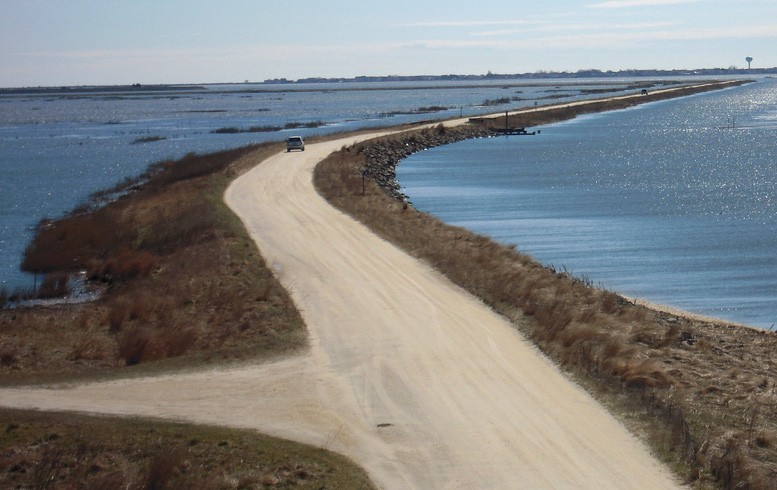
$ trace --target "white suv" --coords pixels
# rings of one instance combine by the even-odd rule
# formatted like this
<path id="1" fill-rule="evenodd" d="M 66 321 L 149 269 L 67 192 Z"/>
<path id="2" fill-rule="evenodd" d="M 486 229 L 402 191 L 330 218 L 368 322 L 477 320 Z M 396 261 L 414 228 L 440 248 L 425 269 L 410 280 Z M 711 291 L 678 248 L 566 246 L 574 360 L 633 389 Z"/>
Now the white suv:
<path id="1" fill-rule="evenodd" d="M 293 150 L 297 150 L 304 151 L 305 149 L 304 139 L 300 136 L 292 136 L 287 139 L 287 153 Z"/>

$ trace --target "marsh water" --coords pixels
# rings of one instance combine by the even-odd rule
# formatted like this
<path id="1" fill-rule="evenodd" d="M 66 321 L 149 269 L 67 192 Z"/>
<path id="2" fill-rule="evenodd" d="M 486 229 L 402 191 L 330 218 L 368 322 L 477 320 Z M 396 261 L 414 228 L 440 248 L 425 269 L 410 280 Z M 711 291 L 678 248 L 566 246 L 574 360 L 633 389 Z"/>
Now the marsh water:
<path id="1" fill-rule="evenodd" d="M 777 135 L 777 83 L 769 78 L 745 87 L 643 106 L 630 110 L 590 116 L 543 128 L 541 135 L 468 141 L 416 154 L 399 167 L 400 181 L 416 205 L 449 221 L 513 244 L 544 262 L 620 292 L 687 309 L 769 328 L 777 319 L 775 139 Z M 246 84 L 145 88 L 141 90 L 75 87 L 60 90 L 0 91 L 0 288 L 31 287 L 33 278 L 19 270 L 23 252 L 40 219 L 59 217 L 86 200 L 90 194 L 142 173 L 150 163 L 265 141 L 279 141 L 292 134 L 312 135 L 455 116 L 491 113 L 514 108 L 622 93 L 634 89 L 634 79 L 608 79 L 401 83 L 305 84 L 278 85 Z M 230 127 L 239 132 L 213 132 Z"/>
<path id="2" fill-rule="evenodd" d="M 179 158 L 190 152 L 205 153 L 265 141 L 280 141 L 292 134 L 308 136 L 346 130 L 385 126 L 430 119 L 494 112 L 512 107 L 584 98 L 625 91 L 635 80 L 480 80 L 476 82 L 395 82 L 295 84 L 248 84 L 146 87 L 68 87 L 48 89 L 0 90 L 0 289 L 31 288 L 33 277 L 19 270 L 23 252 L 41 218 L 57 218 L 87 200 L 92 193 L 109 187 L 128 177 L 138 176 L 153 162 Z"/>
<path id="3" fill-rule="evenodd" d="M 541 262 L 621 293 L 697 313 L 771 329 L 777 321 L 777 79 L 763 79 L 741 87 L 640 106 L 631 109 L 585 116 L 567 122 L 542 127 L 540 135 L 500 137 L 466 141 L 421 152 L 400 163 L 397 178 L 416 208 L 432 213 L 451 224 L 465 227 L 518 247 Z"/>

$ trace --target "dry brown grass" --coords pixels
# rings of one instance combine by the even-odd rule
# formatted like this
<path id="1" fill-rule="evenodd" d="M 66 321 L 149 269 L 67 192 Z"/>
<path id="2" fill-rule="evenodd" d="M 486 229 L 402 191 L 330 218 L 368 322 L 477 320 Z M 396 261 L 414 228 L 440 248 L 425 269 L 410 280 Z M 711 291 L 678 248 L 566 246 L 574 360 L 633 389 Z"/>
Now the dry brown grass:
<path id="1" fill-rule="evenodd" d="M 286 442 L 251 432 L 180 424 L 77 415 L 0 410 L 0 488 L 53 488 L 126 489 L 201 488 L 223 489 L 242 488 L 293 488 L 308 489 L 331 488 L 368 489 L 373 487 L 364 473 L 345 458 L 318 448 Z"/>
<path id="2" fill-rule="evenodd" d="M 277 355 L 304 346 L 306 335 L 303 322 L 287 294 L 266 267 L 252 240 L 246 234 L 241 224 L 220 199 L 229 180 L 251 162 L 240 158 L 250 152 L 267 155 L 283 150 L 281 145 L 273 144 L 204 156 L 189 155 L 180 161 L 159 163 L 145 177 L 145 185 L 127 182 L 125 195 L 104 207 L 88 212 L 75 212 L 60 220 L 43 222 L 25 256 L 24 268 L 48 274 L 44 284 L 47 295 L 54 296 L 66 289 L 66 273 L 85 269 L 91 282 L 105 291 L 99 300 L 86 304 L 0 310 L 0 381 L 19 382 L 119 371 L 137 365 L 146 369 Z"/>
<path id="3" fill-rule="evenodd" d="M 106 193 L 125 192 L 124 196 L 99 210 L 87 204 L 60 220 L 43 222 L 25 258 L 25 268 L 47 273 L 43 288 L 52 296 L 63 292 L 68 271 L 85 270 L 92 282 L 104 285 L 100 300 L 80 305 L 53 304 L 47 307 L 0 309 L 0 380 L 4 384 L 122 374 L 128 370 L 150 372 L 234 360 L 267 358 L 303 347 L 306 336 L 303 323 L 289 297 L 270 272 L 237 218 L 226 208 L 220 196 L 232 178 L 258 161 L 241 158 L 250 151 L 258 158 L 282 151 L 283 145 L 275 144 L 203 156 L 189 155 L 179 162 L 163 162 L 150 169 L 146 185 L 127 181 Z M 0 410 L 0 488 L 255 488 L 265 486 L 283 488 L 372 488 L 365 474 L 350 462 L 323 450 L 249 433 L 211 428 L 55 414 L 39 414 Z M 0 306 L 11 296 L 39 296 L 39 292 L 9 293 L 0 291 Z"/>
<path id="4" fill-rule="evenodd" d="M 700 488 L 719 486 L 726 488 L 771 488 L 777 472 L 777 449 L 774 442 L 777 431 L 777 365 L 777 336 L 769 332 L 671 315 L 639 306 L 611 292 L 597 289 L 568 275 L 540 265 L 511 247 L 498 244 L 460 228 L 452 227 L 388 197 L 374 182 L 368 180 L 364 196 L 352 178 L 365 166 L 364 153 L 356 149 L 342 149 L 317 167 L 314 178 L 319 191 L 332 203 L 410 253 L 427 262 L 511 320 L 515 326 L 609 406 L 649 442 L 689 483 Z"/>

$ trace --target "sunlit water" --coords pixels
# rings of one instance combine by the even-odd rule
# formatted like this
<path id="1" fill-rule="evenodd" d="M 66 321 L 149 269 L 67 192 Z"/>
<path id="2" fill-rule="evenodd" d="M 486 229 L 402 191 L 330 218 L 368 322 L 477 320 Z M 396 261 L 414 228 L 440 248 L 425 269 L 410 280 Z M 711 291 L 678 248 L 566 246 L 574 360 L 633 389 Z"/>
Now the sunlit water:
<path id="1" fill-rule="evenodd" d="M 433 213 L 446 221 L 515 245 L 544 263 L 618 292 L 691 311 L 766 328 L 777 324 L 777 80 L 766 79 L 743 87 L 641 106 L 628 110 L 585 116 L 569 122 L 543 127 L 540 135 L 502 137 L 467 141 L 418 153 L 401 162 L 397 177 L 416 208 Z"/>
<path id="2" fill-rule="evenodd" d="M 181 89 L 152 92 L 136 92 L 75 89 L 66 94 L 23 94 L 0 92 L 0 288 L 31 287 L 33 279 L 19 270 L 23 251 L 32 236 L 35 225 L 44 217 L 58 217 L 82 203 L 94 192 L 112 186 L 124 178 L 139 175 L 153 162 L 181 157 L 189 152 L 204 153 L 265 141 L 279 141 L 292 134 L 307 136 L 345 130 L 391 125 L 437 118 L 479 114 L 556 100 L 572 100 L 595 96 L 589 90 L 610 89 L 623 90 L 634 80 L 531 80 L 499 81 L 461 82 L 262 85 L 209 85 L 199 89 Z M 213 134 L 213 130 L 227 127 L 245 129 L 257 126 L 284 126 L 290 123 L 324 123 L 321 127 L 280 131 L 227 134 Z M 444 109 L 429 113 L 412 113 L 433 106 Z M 139 138 L 164 138 L 157 141 L 136 143 Z M 496 103 L 501 98 L 510 102 Z"/>

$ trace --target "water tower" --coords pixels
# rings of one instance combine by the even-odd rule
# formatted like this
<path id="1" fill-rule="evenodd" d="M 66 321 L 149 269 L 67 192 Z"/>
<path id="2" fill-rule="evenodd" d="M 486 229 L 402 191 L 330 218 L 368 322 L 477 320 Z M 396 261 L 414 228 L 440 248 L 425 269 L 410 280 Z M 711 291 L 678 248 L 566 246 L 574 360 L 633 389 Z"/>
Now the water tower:
<path id="1" fill-rule="evenodd" d="M 750 69 L 750 65 L 753 60 L 753 58 L 749 56 L 745 59 L 748 64 L 748 69 Z"/>

